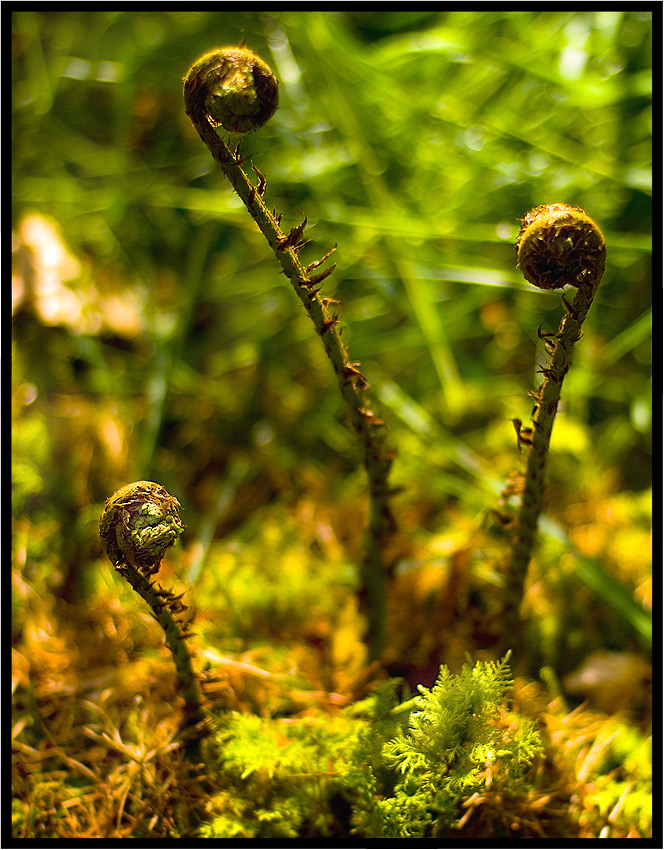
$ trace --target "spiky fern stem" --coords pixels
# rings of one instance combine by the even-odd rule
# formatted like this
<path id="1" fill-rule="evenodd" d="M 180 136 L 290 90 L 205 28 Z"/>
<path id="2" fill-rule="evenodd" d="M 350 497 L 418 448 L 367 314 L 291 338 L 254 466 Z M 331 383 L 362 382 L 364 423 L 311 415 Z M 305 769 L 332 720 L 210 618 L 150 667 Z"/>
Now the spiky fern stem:
<path id="1" fill-rule="evenodd" d="M 368 622 L 367 644 L 370 659 L 380 658 L 385 643 L 386 591 L 385 546 L 395 526 L 389 503 L 389 474 L 394 455 L 385 446 L 384 423 L 372 410 L 366 395 L 368 382 L 355 363 L 351 362 L 338 330 L 339 314 L 329 306 L 340 303 L 319 294 L 322 282 L 334 269 L 334 265 L 318 273 L 313 273 L 330 255 L 334 248 L 321 259 L 304 267 L 299 258 L 299 252 L 305 243 L 303 235 L 307 219 L 286 234 L 280 228 L 281 215 L 269 210 L 263 198 L 266 186 L 266 179 L 252 162 L 252 168 L 258 180 L 255 186 L 242 168 L 243 162 L 237 147 L 233 152 L 220 137 L 215 128 L 223 123 L 221 116 L 213 117 L 210 113 L 210 90 L 218 91 L 230 73 L 222 65 L 231 49 L 225 49 L 206 55 L 191 68 L 184 81 L 185 110 L 202 140 L 254 220 L 273 252 L 315 327 L 334 370 L 342 396 L 349 412 L 352 427 L 358 439 L 369 484 L 370 507 L 361 577 L 360 601 Z"/>
<path id="2" fill-rule="evenodd" d="M 194 672 L 186 640 L 189 635 L 186 625 L 177 620 L 188 608 L 175 594 L 151 582 L 150 577 L 158 572 L 163 554 L 177 539 L 183 530 L 178 511 L 179 503 L 160 485 L 146 480 L 124 486 L 107 500 L 100 521 L 100 536 L 106 552 L 117 571 L 145 601 L 164 632 L 166 643 L 172 654 L 178 678 L 180 696 L 184 699 L 183 719 L 180 725 L 180 737 L 185 743 L 185 755 L 194 762 L 198 759 L 205 718 L 201 703 L 200 685 Z"/>
<path id="3" fill-rule="evenodd" d="M 565 313 L 556 334 L 538 332 L 550 355 L 549 363 L 540 370 L 544 378 L 537 391 L 531 393 L 535 401 L 531 428 L 522 430 L 520 420 L 515 420 L 519 445 L 526 447 L 527 456 L 519 510 L 514 526 L 516 531 L 506 572 L 500 628 L 502 648 L 513 645 L 517 632 L 527 572 L 535 542 L 537 525 L 543 502 L 546 466 L 551 436 L 564 378 L 571 366 L 573 347 L 581 336 L 582 326 L 602 278 L 605 266 L 605 242 L 597 225 L 579 208 L 561 204 L 552 204 L 535 208 L 526 215 L 517 242 L 517 263 L 527 280 L 540 288 L 555 289 L 570 284 L 578 288 L 571 305 L 563 295 Z"/>

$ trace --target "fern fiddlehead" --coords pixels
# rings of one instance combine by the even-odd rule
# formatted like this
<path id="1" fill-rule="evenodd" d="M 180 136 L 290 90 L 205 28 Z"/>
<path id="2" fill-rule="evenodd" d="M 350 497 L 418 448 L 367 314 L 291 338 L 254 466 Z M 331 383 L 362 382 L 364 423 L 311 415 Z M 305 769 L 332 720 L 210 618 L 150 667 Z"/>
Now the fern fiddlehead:
<path id="1" fill-rule="evenodd" d="M 384 646 L 386 599 L 384 551 L 386 542 L 395 527 L 389 504 L 390 491 L 388 481 L 393 455 L 385 446 L 384 423 L 373 411 L 366 395 L 368 382 L 355 363 L 351 362 L 338 330 L 339 313 L 330 306 L 339 302 L 321 295 L 321 285 L 334 269 L 334 264 L 319 272 L 315 272 L 330 256 L 334 248 L 323 257 L 305 267 L 299 259 L 299 253 L 306 243 L 303 237 L 307 219 L 285 234 L 280 227 L 281 216 L 270 210 L 263 199 L 267 181 L 255 165 L 250 164 L 259 181 L 254 185 L 243 168 L 244 161 L 236 148 L 233 152 L 217 133 L 217 127 L 244 133 L 258 129 L 275 111 L 278 98 L 278 83 L 267 65 L 250 51 L 222 47 L 207 54 L 193 65 L 184 80 L 185 110 L 199 135 L 262 233 L 308 314 L 331 362 L 359 444 L 369 484 L 370 504 L 362 572 L 360 600 L 368 620 L 367 642 L 370 656 L 378 659 Z"/>
<path id="2" fill-rule="evenodd" d="M 517 240 L 517 264 L 526 279 L 538 288 L 553 290 L 569 285 L 577 288 L 572 304 L 563 296 L 564 315 L 556 334 L 538 332 L 550 356 L 547 366 L 540 370 L 543 376 L 542 384 L 532 395 L 535 401 L 532 418 L 532 428 L 522 430 L 520 420 L 515 420 L 520 447 L 526 446 L 527 458 L 514 539 L 506 575 L 501 626 L 504 646 L 513 641 L 523 595 L 526 576 L 534 544 L 538 519 L 542 508 L 546 464 L 552 430 L 564 379 L 571 365 L 573 348 L 580 337 L 582 326 L 604 274 L 606 251 L 604 238 L 596 223 L 579 207 L 558 203 L 535 207 L 525 215 Z"/>
<path id="3" fill-rule="evenodd" d="M 181 615 L 188 609 L 179 597 L 151 582 L 151 576 L 158 572 L 162 558 L 167 549 L 175 543 L 183 530 L 178 511 L 179 503 L 161 485 L 148 481 L 139 481 L 122 487 L 106 501 L 100 520 L 100 537 L 107 555 L 118 572 L 146 602 L 164 632 L 167 645 L 172 653 L 179 683 L 179 689 L 185 703 L 181 734 L 186 743 L 187 756 L 193 757 L 197 755 L 204 717 L 201 705 L 200 687 L 192 667 L 191 658 L 186 644 L 187 628 L 181 621 Z"/>

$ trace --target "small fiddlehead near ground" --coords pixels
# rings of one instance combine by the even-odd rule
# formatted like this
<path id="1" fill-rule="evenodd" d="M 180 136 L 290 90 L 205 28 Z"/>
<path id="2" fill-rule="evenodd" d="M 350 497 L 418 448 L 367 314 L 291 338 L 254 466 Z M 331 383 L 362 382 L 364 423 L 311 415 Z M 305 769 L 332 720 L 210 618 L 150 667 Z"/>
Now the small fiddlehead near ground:
<path id="1" fill-rule="evenodd" d="M 117 571 L 147 603 L 164 632 L 166 642 L 172 654 L 178 677 L 180 693 L 185 703 L 181 734 L 186 743 L 187 756 L 195 757 L 198 753 L 198 745 L 203 729 L 204 716 L 202 711 L 200 686 L 193 670 L 190 656 L 186 643 L 188 628 L 181 618 L 188 606 L 176 595 L 150 580 L 157 573 L 166 550 L 176 542 L 183 530 L 178 511 L 179 503 L 161 485 L 148 481 L 139 481 L 122 487 L 106 501 L 100 520 L 100 537 L 106 553 Z"/>
<path id="2" fill-rule="evenodd" d="M 558 203 L 535 207 L 525 215 L 517 240 L 517 264 L 526 279 L 538 288 L 552 290 L 570 285 L 577 289 L 572 304 L 563 296 L 564 315 L 557 332 L 537 331 L 549 354 L 549 362 L 540 371 L 543 376 L 542 384 L 531 394 L 535 401 L 531 428 L 522 428 L 520 420 L 514 420 L 519 448 L 525 447 L 527 456 L 525 473 L 517 485 L 504 492 L 505 497 L 520 493 L 521 503 L 514 525 L 515 533 L 505 579 L 501 628 L 503 648 L 513 642 L 528 568 L 533 550 L 538 519 L 542 508 L 545 479 L 545 470 L 552 430 L 564 378 L 571 365 L 573 347 L 580 338 L 582 326 L 604 273 L 606 250 L 604 238 L 596 223 L 579 207 Z"/>
<path id="3" fill-rule="evenodd" d="M 202 140 L 255 221 L 308 314 L 331 362 L 359 444 L 369 484 L 370 507 L 361 577 L 360 601 L 368 622 L 367 643 L 370 657 L 379 658 L 385 643 L 386 580 L 385 547 L 394 530 L 394 520 L 389 505 L 390 492 L 388 478 L 394 455 L 385 446 L 384 423 L 376 414 L 366 394 L 369 384 L 355 362 L 351 362 L 340 335 L 338 301 L 321 295 L 322 282 L 334 271 L 335 265 L 316 271 L 333 253 L 334 247 L 320 259 L 305 266 L 298 255 L 307 242 L 304 237 L 307 218 L 284 234 L 281 228 L 281 215 L 269 209 L 264 200 L 267 180 L 257 167 L 250 163 L 258 182 L 254 185 L 242 167 L 247 160 L 239 155 L 239 144 L 232 150 L 218 135 L 217 128 L 246 133 L 260 128 L 277 109 L 278 84 L 269 67 L 249 50 L 234 48 L 220 48 L 205 55 L 192 66 L 184 80 L 185 110 Z"/>

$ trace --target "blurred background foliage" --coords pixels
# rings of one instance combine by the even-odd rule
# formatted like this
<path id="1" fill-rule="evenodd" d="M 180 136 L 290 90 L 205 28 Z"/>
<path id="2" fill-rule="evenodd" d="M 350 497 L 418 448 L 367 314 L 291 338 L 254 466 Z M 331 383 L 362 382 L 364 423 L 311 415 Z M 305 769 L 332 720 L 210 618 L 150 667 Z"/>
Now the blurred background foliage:
<path id="1" fill-rule="evenodd" d="M 466 654 L 492 648 L 497 633 L 490 616 L 509 539 L 490 519 L 508 477 L 522 466 L 511 418 L 528 419 L 544 353 L 536 329 L 555 330 L 562 314 L 560 294 L 534 291 L 515 269 L 514 243 L 521 217 L 534 205 L 561 201 L 581 205 L 600 223 L 608 245 L 607 270 L 567 377 L 552 442 L 547 500 L 527 595 L 530 634 L 514 648 L 513 665 L 545 680 L 549 699 L 562 689 L 571 703 L 587 698 L 600 713 L 624 712 L 648 734 L 651 632 L 651 12 L 626 9 L 574 11 L 13 11 L 13 33 L 13 682 L 18 753 L 16 815 L 23 835 L 98 835 L 101 812 L 122 836 L 135 829 L 122 817 L 129 760 L 86 739 L 89 720 L 103 716 L 139 747 L 175 722 L 172 672 L 158 628 L 101 555 L 97 522 L 105 499 L 122 484 L 144 478 L 159 481 L 182 502 L 186 532 L 159 577 L 184 591 L 197 611 L 194 653 L 210 703 L 269 716 L 317 705 L 329 691 L 339 705 L 364 695 L 367 680 L 355 594 L 366 510 L 365 480 L 331 369 L 304 313 L 264 241 L 183 114 L 181 86 L 190 64 L 211 48 L 247 41 L 280 78 L 280 107 L 272 121 L 241 144 L 268 180 L 266 201 L 283 215 L 284 230 L 308 218 L 306 265 L 337 244 L 336 271 L 324 284 L 325 295 L 342 300 L 343 339 L 367 376 L 398 455 L 393 472 L 398 533 L 391 554 L 397 565 L 389 602 L 388 672 L 431 686 L 442 661 L 457 671 Z M 579 797 L 587 835 L 596 835 L 640 779 L 609 758 L 601 800 Z M 90 826 L 66 814 L 91 774 L 55 747 L 61 742 L 120 788 L 120 813 L 102 782 L 90 796 Z M 583 751 L 593 734 L 582 717 L 550 712 L 554 758 Z M 621 835 L 649 833 L 647 802 L 611 821 Z M 586 783 L 590 754 L 607 751 L 599 737 L 578 772 L 575 754 L 566 769 Z"/>
<path id="2" fill-rule="evenodd" d="M 531 598 L 546 661 L 568 671 L 594 648 L 639 650 L 648 645 L 651 448 L 651 14 L 643 11 L 82 11 L 13 12 L 13 497 L 16 561 L 26 581 L 72 606 L 89 597 L 105 575 L 96 528 L 101 505 L 118 486 L 143 477 L 161 482 L 181 501 L 187 528 L 179 558 L 189 584 L 233 617 L 216 616 L 215 639 L 266 642 L 298 615 L 320 620 L 312 643 L 330 633 L 329 618 L 344 605 L 325 587 L 353 587 L 365 509 L 363 472 L 331 370 L 305 315 L 252 221 L 197 138 L 182 109 L 181 84 L 189 65 L 205 51 L 242 40 L 273 66 L 280 80 L 280 108 L 264 129 L 241 143 L 268 180 L 266 201 L 284 215 L 285 229 L 308 217 L 306 265 L 337 243 L 337 271 L 324 283 L 325 294 L 343 301 L 343 338 L 367 375 L 398 452 L 392 481 L 402 489 L 394 504 L 401 531 L 399 574 L 410 609 L 391 611 L 395 628 L 410 635 L 392 650 L 403 667 L 430 618 L 422 599 L 436 599 L 462 575 L 495 591 L 497 550 L 508 543 L 487 531 L 488 518 L 510 473 L 521 464 L 510 418 L 527 420 L 543 354 L 536 328 L 556 329 L 561 315 L 560 294 L 534 291 L 515 269 L 514 242 L 522 215 L 535 204 L 563 201 L 582 206 L 599 222 L 608 243 L 608 268 L 567 379 L 553 439 L 547 507 Z M 432 637 L 418 664 L 444 648 Z M 285 600 L 260 590 L 264 577 Z M 457 636 L 459 658 L 468 647 L 465 631 Z M 283 571 L 294 546 L 300 560 Z"/>

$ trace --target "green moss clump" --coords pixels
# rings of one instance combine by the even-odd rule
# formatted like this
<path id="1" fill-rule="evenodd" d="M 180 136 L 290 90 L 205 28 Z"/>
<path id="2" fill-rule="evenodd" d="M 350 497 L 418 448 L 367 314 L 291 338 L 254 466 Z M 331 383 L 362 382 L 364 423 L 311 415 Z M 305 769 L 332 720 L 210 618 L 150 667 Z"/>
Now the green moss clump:
<path id="1" fill-rule="evenodd" d="M 531 721 L 509 710 L 505 697 L 512 684 L 506 658 L 500 662 L 479 662 L 454 677 L 444 665 L 432 690 L 420 686 L 420 695 L 400 705 L 396 704 L 397 682 L 384 683 L 372 696 L 340 713 L 301 718 L 294 722 L 236 714 L 223 719 L 216 736 L 220 772 L 225 775 L 226 789 L 209 801 L 212 820 L 201 829 L 201 836 L 220 838 L 327 837 L 352 834 L 367 838 L 436 837 L 454 831 L 462 815 L 461 800 L 488 785 L 502 787 L 512 795 L 526 795 L 530 787 L 523 775 L 543 747 Z"/>

